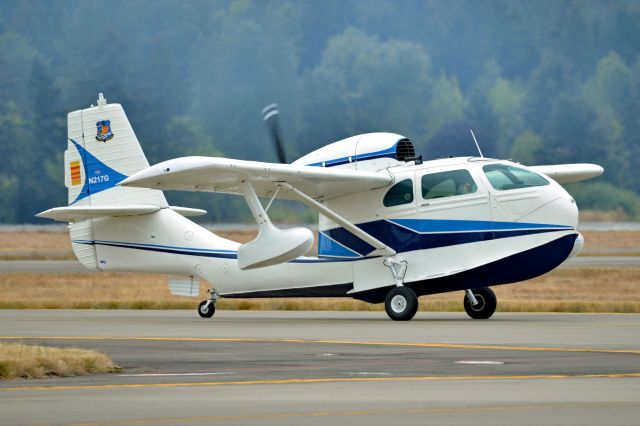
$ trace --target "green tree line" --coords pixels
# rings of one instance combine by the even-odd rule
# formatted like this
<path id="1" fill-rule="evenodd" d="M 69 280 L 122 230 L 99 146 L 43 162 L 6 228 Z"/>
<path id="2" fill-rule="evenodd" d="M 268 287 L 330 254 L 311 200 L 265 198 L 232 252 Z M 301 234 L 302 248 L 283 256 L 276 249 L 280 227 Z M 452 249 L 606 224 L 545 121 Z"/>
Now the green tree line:
<path id="1" fill-rule="evenodd" d="M 66 113 L 94 103 L 98 92 L 123 105 L 151 163 L 186 155 L 213 155 L 275 162 L 275 153 L 259 114 L 263 106 L 278 101 L 287 153 L 292 160 L 330 142 L 359 133 L 386 130 L 408 136 L 425 159 L 476 154 L 468 129 L 473 128 L 486 156 L 512 159 L 527 165 L 593 161 L 607 168 L 603 178 L 571 187 L 581 208 L 622 211 L 630 218 L 640 218 L 640 172 L 636 164 L 640 148 L 640 1 L 390 0 L 281 0 L 277 1 L 219 0 L 132 0 L 128 1 L 52 0 L 11 0 L 0 3 L 0 223 L 35 222 L 34 213 L 66 203 L 62 155 L 66 145 Z M 171 203 L 208 209 L 207 221 L 243 221 L 249 216 L 239 197 L 168 192 Z M 275 213 L 285 219 L 300 217 L 300 211 L 286 206 Z"/>

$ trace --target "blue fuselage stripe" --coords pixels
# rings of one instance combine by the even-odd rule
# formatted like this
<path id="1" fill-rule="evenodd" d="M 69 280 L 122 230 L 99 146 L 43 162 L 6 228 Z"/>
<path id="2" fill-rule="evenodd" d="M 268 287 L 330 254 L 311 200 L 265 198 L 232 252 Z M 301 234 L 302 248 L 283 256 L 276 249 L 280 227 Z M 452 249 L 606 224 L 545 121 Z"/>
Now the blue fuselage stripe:
<path id="1" fill-rule="evenodd" d="M 232 250 L 216 250 L 196 248 L 184 248 L 172 246 L 167 246 L 148 244 L 143 244 L 113 241 L 93 240 L 73 240 L 72 242 L 77 244 L 92 245 L 96 245 L 146 251 L 202 257 L 216 258 L 237 259 L 237 252 Z M 360 260 L 351 258 L 328 258 L 306 257 L 300 257 L 289 262 L 294 263 L 319 263 L 342 262 Z"/>
<path id="2" fill-rule="evenodd" d="M 306 166 L 329 167 L 336 166 L 350 163 L 360 161 L 371 160 L 381 158 L 390 158 L 397 159 L 396 148 L 395 143 L 393 146 L 387 149 L 375 152 L 332 159 L 320 162 L 309 164 Z"/>

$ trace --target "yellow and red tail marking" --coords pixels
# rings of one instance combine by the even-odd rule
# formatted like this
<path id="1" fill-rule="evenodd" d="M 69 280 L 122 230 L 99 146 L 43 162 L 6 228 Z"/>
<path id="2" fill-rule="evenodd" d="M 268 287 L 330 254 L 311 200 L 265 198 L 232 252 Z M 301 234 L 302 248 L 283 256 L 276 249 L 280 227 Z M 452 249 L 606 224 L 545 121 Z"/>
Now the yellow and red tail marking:
<path id="1" fill-rule="evenodd" d="M 75 161 L 71 161 L 70 164 L 71 183 L 72 185 L 73 186 L 81 184 L 81 179 L 80 162 L 81 161 L 77 160 Z"/>

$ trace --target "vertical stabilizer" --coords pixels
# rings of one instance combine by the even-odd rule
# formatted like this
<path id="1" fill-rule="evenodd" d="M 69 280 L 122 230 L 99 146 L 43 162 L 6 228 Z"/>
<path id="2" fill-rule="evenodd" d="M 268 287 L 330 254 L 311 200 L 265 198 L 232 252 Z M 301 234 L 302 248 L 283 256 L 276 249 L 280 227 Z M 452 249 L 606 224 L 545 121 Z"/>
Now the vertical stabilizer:
<path id="1" fill-rule="evenodd" d="M 167 203 L 162 191 L 152 189 L 119 187 L 117 184 L 131 175 L 150 166 L 123 109 L 120 104 L 107 104 L 106 100 L 100 92 L 97 106 L 68 113 L 68 148 L 65 153 L 65 183 L 69 190 L 68 205 L 108 205 L 112 206 L 136 204 L 147 204 L 166 207 Z"/>

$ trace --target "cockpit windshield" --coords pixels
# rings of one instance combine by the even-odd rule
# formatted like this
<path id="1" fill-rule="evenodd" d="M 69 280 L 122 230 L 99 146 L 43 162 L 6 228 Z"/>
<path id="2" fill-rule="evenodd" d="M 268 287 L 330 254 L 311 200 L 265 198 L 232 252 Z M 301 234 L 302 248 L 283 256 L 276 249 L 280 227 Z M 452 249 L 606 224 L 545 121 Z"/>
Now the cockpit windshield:
<path id="1" fill-rule="evenodd" d="M 483 167 L 483 171 L 491 184 L 496 190 L 509 190 L 523 188 L 549 185 L 549 181 L 543 177 L 533 172 L 520 168 L 504 164 L 491 164 Z"/>

